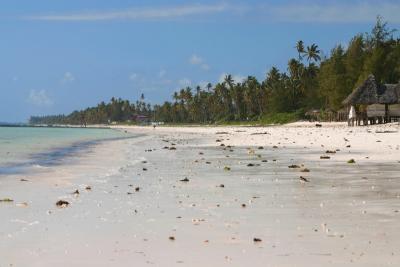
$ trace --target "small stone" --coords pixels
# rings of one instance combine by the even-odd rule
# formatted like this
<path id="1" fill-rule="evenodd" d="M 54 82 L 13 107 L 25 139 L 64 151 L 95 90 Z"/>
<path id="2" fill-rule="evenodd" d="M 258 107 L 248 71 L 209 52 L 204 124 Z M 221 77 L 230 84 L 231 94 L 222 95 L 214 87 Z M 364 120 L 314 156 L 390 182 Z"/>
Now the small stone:
<path id="1" fill-rule="evenodd" d="M 288 166 L 288 168 L 300 168 L 300 166 L 298 165 L 292 165 Z"/>
<path id="2" fill-rule="evenodd" d="M 308 182 L 310 181 L 306 178 L 302 176 L 300 176 L 299 180 L 300 178 L 300 181 L 304 182 Z"/>
<path id="3" fill-rule="evenodd" d="M 65 208 L 65 207 L 69 206 L 70 203 L 68 201 L 62 200 L 60 200 L 56 202 L 56 206 L 61 208 Z"/>

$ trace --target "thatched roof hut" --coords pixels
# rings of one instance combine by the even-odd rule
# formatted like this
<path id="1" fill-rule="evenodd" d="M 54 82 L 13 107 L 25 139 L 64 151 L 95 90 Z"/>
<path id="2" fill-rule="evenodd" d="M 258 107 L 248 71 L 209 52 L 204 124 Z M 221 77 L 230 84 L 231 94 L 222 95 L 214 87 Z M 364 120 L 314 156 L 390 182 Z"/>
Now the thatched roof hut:
<path id="1" fill-rule="evenodd" d="M 379 84 L 375 79 L 374 75 L 369 75 L 365 82 L 350 94 L 343 102 L 344 105 L 355 105 L 360 104 L 364 105 L 381 104 L 393 104 L 400 103 L 400 84 Z"/>

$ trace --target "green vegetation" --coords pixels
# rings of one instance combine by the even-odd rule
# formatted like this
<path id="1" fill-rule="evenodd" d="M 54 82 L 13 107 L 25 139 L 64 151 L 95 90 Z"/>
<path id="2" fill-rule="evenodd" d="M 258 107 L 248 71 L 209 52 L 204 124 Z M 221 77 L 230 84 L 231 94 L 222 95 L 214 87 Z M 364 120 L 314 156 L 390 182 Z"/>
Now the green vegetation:
<path id="1" fill-rule="evenodd" d="M 287 72 L 282 72 L 274 67 L 266 74 L 266 78 L 262 81 L 258 81 L 255 77 L 249 76 L 243 81 L 234 81 L 232 75 L 227 75 L 224 81 L 213 85 L 209 83 L 204 89 L 199 86 L 194 88 L 186 87 L 173 94 L 173 101 L 167 101 L 160 105 L 152 106 L 144 102 L 144 95 L 135 103 L 120 99 L 113 98 L 110 103 L 101 103 L 96 107 L 74 112 L 67 116 L 63 115 L 39 117 L 31 117 L 30 124 L 93 124 L 114 122 L 123 123 L 134 119 L 134 115 L 145 115 L 149 120 L 162 121 L 169 124 L 191 123 L 202 124 L 260 124 L 285 123 L 297 120 L 304 116 L 304 111 L 312 109 L 325 110 L 338 110 L 342 107 L 341 103 L 348 94 L 365 80 L 369 74 L 374 74 L 378 82 L 385 83 L 397 83 L 400 79 L 400 39 L 394 36 L 395 31 L 388 28 L 387 24 L 379 16 L 376 24 L 370 33 L 355 35 L 346 48 L 341 45 L 334 47 L 328 56 L 323 56 L 316 44 L 307 45 L 302 41 L 298 41 L 295 47 L 298 53 L 298 57 L 289 60 Z"/>

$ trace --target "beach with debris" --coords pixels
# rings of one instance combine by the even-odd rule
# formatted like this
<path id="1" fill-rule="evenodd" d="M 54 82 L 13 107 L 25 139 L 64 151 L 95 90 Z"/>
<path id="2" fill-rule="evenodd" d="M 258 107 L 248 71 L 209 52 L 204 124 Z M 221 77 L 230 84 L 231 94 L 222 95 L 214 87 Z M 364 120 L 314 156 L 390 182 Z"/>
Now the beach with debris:
<path id="1" fill-rule="evenodd" d="M 260 127 L 116 127 L 122 131 L 137 134 L 136 138 L 124 139 L 96 144 L 77 154 L 69 164 L 41 169 L 32 173 L 2 175 L 0 181 L 0 266 L 254 266 L 397 266 L 400 261 L 400 233 L 398 229 L 400 217 L 400 140 L 399 125 L 395 123 L 362 127 L 348 127 L 342 123 L 302 123 L 279 126 Z"/>

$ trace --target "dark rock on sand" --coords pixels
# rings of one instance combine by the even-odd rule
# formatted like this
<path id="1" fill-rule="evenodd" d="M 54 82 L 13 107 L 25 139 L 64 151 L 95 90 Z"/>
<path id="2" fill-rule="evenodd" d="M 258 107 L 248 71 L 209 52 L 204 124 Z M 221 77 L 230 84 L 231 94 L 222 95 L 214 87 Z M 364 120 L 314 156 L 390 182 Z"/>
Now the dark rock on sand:
<path id="1" fill-rule="evenodd" d="M 300 166 L 298 165 L 292 165 L 288 166 L 288 168 L 300 168 Z"/>
<path id="2" fill-rule="evenodd" d="M 65 207 L 69 206 L 70 203 L 68 201 L 62 200 L 60 200 L 56 202 L 56 206 L 61 208 L 65 208 Z"/>
<path id="3" fill-rule="evenodd" d="M 306 178 L 302 176 L 299 177 L 301 178 L 299 178 L 301 182 L 308 182 L 310 181 Z"/>

